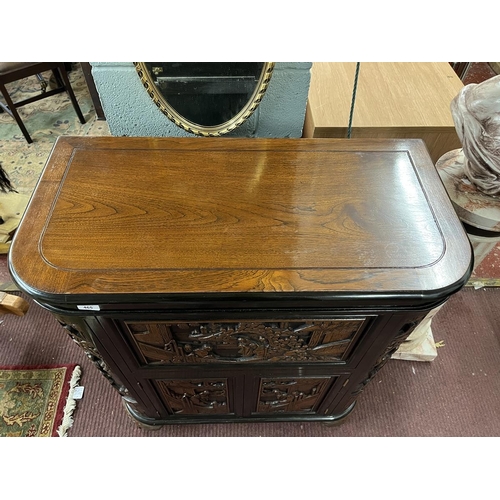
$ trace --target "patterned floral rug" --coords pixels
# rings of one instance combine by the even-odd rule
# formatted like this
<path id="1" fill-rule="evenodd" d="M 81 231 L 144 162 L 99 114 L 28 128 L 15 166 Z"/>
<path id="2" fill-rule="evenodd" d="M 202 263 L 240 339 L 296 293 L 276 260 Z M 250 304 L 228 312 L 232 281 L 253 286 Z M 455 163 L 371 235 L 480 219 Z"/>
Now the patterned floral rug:
<path id="1" fill-rule="evenodd" d="M 75 406 L 73 392 L 80 378 L 81 370 L 78 365 L 63 365 L 55 367 L 0 367 L 0 437 L 65 437 L 73 422 L 72 414 Z"/>

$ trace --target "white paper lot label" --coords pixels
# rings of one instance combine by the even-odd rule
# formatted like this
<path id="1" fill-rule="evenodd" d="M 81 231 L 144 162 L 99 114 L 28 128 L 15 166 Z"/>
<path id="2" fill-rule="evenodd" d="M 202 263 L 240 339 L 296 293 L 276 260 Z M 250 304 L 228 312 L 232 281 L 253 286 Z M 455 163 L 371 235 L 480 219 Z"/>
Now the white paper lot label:
<path id="1" fill-rule="evenodd" d="M 100 306 L 98 305 L 77 305 L 77 308 L 80 310 L 87 310 L 96 311 L 100 311 Z"/>

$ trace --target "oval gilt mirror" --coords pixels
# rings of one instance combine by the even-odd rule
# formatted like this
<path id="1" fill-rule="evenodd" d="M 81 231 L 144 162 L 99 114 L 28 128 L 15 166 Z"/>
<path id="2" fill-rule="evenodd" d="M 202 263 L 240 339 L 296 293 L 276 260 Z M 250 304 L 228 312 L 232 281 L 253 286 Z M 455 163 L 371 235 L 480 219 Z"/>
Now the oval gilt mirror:
<path id="1" fill-rule="evenodd" d="M 134 64 L 141 80 L 149 95 L 167 118 L 186 131 L 201 136 L 220 136 L 233 130 L 246 121 L 258 107 L 267 89 L 275 64 L 269 62 L 223 63 L 187 62 L 139 62 Z"/>

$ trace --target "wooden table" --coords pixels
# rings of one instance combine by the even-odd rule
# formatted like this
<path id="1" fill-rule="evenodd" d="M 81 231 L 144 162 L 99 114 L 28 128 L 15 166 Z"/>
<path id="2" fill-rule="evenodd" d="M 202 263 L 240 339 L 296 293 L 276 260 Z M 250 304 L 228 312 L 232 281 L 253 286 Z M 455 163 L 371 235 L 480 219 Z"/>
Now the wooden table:
<path id="1" fill-rule="evenodd" d="M 434 163 L 447 151 L 461 147 L 454 125 L 450 109 L 451 100 L 459 93 L 463 84 L 448 63 L 361 63 L 352 126 L 352 138 L 420 138 L 425 142 Z M 356 63 L 317 62 L 313 64 L 311 71 L 311 80 L 303 136 L 310 138 L 343 138 L 347 136 Z"/>
<path id="2" fill-rule="evenodd" d="M 123 398 L 128 412 L 142 425 L 196 422 L 303 420 L 339 421 L 351 411 L 360 393 L 427 313 L 444 302 L 468 281 L 472 258 L 470 245 L 422 142 L 377 140 L 141 138 L 61 137 L 57 142 L 14 239 L 9 256 L 10 270 L 18 286 L 56 317 Z"/>

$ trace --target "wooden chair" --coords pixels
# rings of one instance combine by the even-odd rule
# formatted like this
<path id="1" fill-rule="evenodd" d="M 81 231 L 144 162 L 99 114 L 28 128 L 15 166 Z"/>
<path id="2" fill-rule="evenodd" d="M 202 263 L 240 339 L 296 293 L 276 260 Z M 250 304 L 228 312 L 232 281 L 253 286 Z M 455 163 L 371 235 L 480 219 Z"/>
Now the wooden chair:
<path id="1" fill-rule="evenodd" d="M 13 314 L 19 316 L 24 316 L 28 309 L 29 305 L 27 301 L 21 297 L 9 294 L 5 292 L 0 292 L 0 315 L 5 314 Z"/>
<path id="2" fill-rule="evenodd" d="M 0 102 L 0 111 L 4 110 L 15 119 L 28 143 L 33 142 L 16 109 L 23 106 L 65 91 L 67 92 L 80 121 L 83 125 L 85 121 L 68 78 L 64 63 L 52 62 L 42 62 L 38 63 L 30 62 L 0 62 L 0 90 L 7 104 Z M 11 98 L 5 86 L 6 84 L 37 75 L 41 83 L 41 93 L 33 97 L 14 103 Z M 46 90 L 46 84 L 40 75 L 46 71 L 52 71 L 58 85 L 56 89 Z"/>

